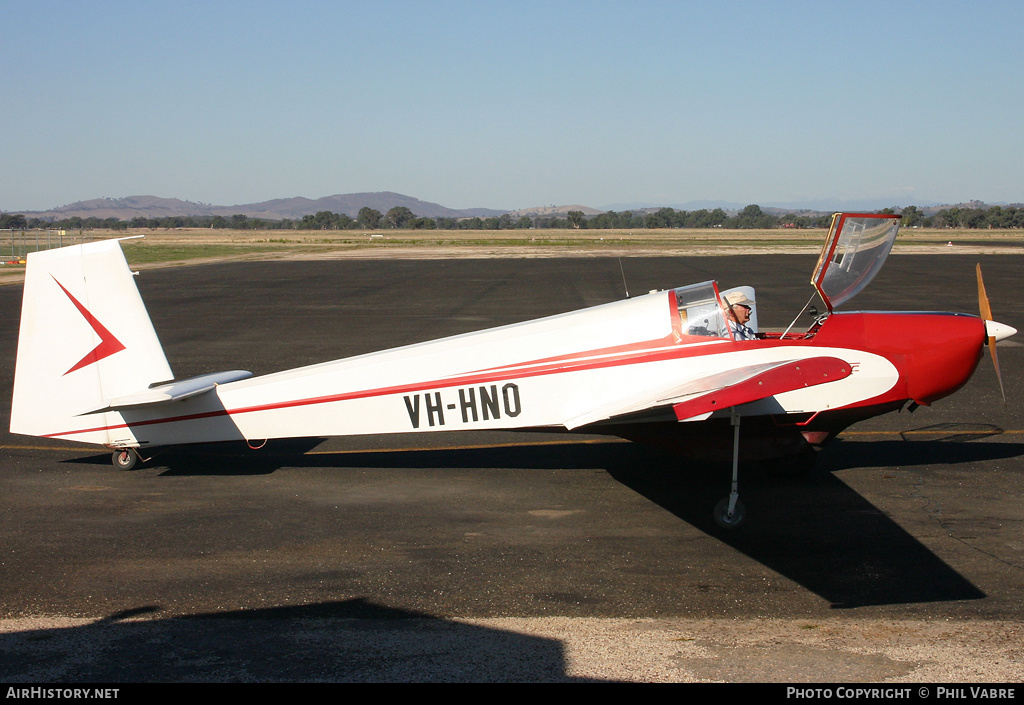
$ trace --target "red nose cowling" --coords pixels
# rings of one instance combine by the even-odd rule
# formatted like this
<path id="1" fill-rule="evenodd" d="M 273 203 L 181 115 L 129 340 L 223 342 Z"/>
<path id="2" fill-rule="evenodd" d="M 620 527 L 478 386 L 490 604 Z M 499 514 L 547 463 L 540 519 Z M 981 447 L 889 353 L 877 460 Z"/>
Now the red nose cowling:
<path id="1" fill-rule="evenodd" d="M 983 320 L 975 316 L 951 313 L 885 313 L 845 313 L 833 315 L 825 324 L 814 342 L 818 344 L 833 342 L 840 345 L 845 338 L 846 345 L 877 354 L 889 359 L 900 372 L 900 382 L 884 396 L 885 400 L 910 399 L 924 406 L 951 394 L 963 386 L 973 374 L 981 357 L 986 338 Z"/>

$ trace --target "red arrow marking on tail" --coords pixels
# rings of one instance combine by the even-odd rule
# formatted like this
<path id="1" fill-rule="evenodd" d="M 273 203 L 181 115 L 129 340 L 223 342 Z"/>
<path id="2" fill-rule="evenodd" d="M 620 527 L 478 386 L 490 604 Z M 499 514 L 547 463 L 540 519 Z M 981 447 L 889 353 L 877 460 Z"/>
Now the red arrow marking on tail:
<path id="1" fill-rule="evenodd" d="M 79 311 L 101 340 L 97 346 L 64 374 L 65 375 L 84 367 L 97 362 L 126 348 L 105 326 L 104 326 L 58 281 L 54 277 L 54 280 Z"/>

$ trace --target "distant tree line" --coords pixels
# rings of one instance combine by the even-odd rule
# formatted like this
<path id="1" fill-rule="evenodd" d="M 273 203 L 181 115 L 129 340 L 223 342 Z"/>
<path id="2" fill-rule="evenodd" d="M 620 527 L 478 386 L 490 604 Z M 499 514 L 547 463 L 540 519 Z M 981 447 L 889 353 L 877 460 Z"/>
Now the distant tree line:
<path id="1" fill-rule="evenodd" d="M 253 218 L 240 214 L 229 216 L 168 216 L 160 218 L 135 217 L 127 220 L 76 216 L 58 220 L 31 219 L 21 214 L 0 214 L 0 229 L 108 229 L 112 230 L 194 228 L 249 230 L 376 230 L 380 229 L 465 230 L 556 229 L 656 229 L 719 228 L 734 229 L 812 228 L 828 227 L 832 215 L 767 214 L 757 205 L 748 205 L 733 216 L 722 209 L 686 211 L 665 207 L 652 212 L 610 211 L 588 217 L 579 210 L 569 211 L 566 217 L 550 216 L 504 215 L 484 218 L 420 217 L 404 206 L 392 208 L 386 213 L 367 207 L 361 208 L 356 217 L 324 211 L 296 220 Z M 952 207 L 928 216 L 916 206 L 901 208 L 887 208 L 878 212 L 903 215 L 901 227 L 976 229 L 992 228 L 1007 229 L 1024 228 L 1024 207 L 1011 206 L 971 207 Z"/>

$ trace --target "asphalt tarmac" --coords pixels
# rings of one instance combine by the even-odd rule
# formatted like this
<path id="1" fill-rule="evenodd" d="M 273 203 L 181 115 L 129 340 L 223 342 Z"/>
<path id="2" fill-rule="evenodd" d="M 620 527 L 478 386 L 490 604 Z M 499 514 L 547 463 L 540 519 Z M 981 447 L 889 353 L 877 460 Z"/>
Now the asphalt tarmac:
<path id="1" fill-rule="evenodd" d="M 594 435 L 481 433 L 317 439 L 271 443 L 257 452 L 227 444 L 167 451 L 134 472 L 118 472 L 103 449 L 11 435 L 7 428 L 22 287 L 5 286 L 0 298 L 0 682 L 260 681 L 901 681 L 1019 681 L 1024 674 L 1021 626 L 1024 622 L 1024 345 L 1013 338 L 998 348 L 1008 403 L 1004 406 L 988 355 L 964 390 L 934 406 L 869 420 L 851 428 L 824 452 L 808 477 L 779 477 L 754 466 L 741 468 L 741 491 L 749 517 L 735 532 L 716 527 L 713 505 L 729 491 L 729 466 L 685 461 L 663 452 Z M 786 328 L 810 296 L 813 256 L 779 255 L 754 257 L 304 261 L 224 264 L 144 271 L 137 281 L 177 378 L 233 368 L 265 373 L 589 306 L 652 290 L 718 278 L 721 287 L 755 286 L 761 327 Z M 996 319 L 1024 331 L 1021 259 L 1011 256 L 892 256 L 872 285 L 853 302 L 859 309 L 978 311 L 973 265 L 980 260 Z"/>

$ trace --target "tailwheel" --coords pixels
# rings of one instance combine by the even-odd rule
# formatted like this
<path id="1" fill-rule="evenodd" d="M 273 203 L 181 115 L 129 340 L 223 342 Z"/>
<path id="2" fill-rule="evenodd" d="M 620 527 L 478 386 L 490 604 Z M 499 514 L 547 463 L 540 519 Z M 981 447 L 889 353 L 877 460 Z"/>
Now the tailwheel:
<path id="1" fill-rule="evenodd" d="M 137 452 L 132 449 L 118 449 L 113 452 L 112 457 L 112 462 L 115 467 L 123 471 L 129 471 L 135 468 L 140 458 Z"/>
<path id="2" fill-rule="evenodd" d="M 714 511 L 714 517 L 716 522 L 720 527 L 727 528 L 734 528 L 740 525 L 744 519 L 746 510 L 744 505 L 737 497 L 734 502 L 732 497 L 726 497 L 717 504 Z M 732 510 L 729 509 L 732 503 Z"/>

